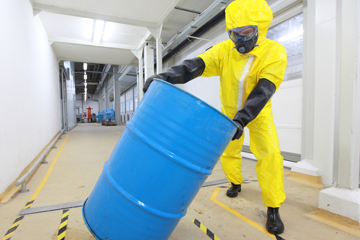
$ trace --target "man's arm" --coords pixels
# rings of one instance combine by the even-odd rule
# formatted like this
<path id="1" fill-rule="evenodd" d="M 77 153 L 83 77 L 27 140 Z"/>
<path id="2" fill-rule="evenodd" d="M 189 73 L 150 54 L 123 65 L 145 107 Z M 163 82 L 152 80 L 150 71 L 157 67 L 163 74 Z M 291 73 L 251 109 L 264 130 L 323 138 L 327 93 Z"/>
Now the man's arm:
<path id="1" fill-rule="evenodd" d="M 146 81 L 143 88 L 143 92 L 145 93 L 153 80 L 154 79 L 160 79 L 168 82 L 174 84 L 183 84 L 199 76 L 202 74 L 205 68 L 205 64 L 203 60 L 201 58 L 197 57 L 192 59 L 184 60 L 181 64 L 177 65 L 174 66 L 166 70 L 165 72 L 149 77 Z"/>
<path id="2" fill-rule="evenodd" d="M 238 126 L 238 130 L 234 136 L 232 140 L 239 139 L 243 132 L 243 128 L 250 122 L 257 117 L 257 116 L 265 106 L 266 104 L 274 94 L 276 90 L 275 84 L 264 78 L 259 80 L 258 84 L 255 87 L 246 100 L 242 109 L 238 111 L 233 120 Z"/>

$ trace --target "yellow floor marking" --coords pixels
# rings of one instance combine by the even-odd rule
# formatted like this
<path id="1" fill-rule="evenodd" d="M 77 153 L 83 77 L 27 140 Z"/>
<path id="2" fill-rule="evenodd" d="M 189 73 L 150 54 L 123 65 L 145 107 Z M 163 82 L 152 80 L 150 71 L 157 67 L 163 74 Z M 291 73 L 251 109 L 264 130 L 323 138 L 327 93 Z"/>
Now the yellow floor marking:
<path id="1" fill-rule="evenodd" d="M 45 176 L 39 186 L 35 192 L 24 207 L 23 209 L 25 209 L 30 208 L 36 198 L 45 184 L 57 160 L 69 136 L 69 134 L 68 134 L 63 143 L 56 156 L 48 170 Z M 21 222 L 24 217 L 25 216 L 18 216 L 15 220 L 11 227 L 5 235 L 2 240 L 7 240 L 11 239 L 11 238 L 15 232 L 18 226 Z"/>
<path id="2" fill-rule="evenodd" d="M 111 129 L 110 128 L 111 131 L 116 132 L 120 134 L 122 134 L 122 132 L 119 132 L 115 130 Z"/>
<path id="3" fill-rule="evenodd" d="M 59 229 L 60 229 L 66 225 L 67 225 L 67 221 L 63 221 L 65 222 L 61 223 Z"/>
<path id="4" fill-rule="evenodd" d="M 239 213 L 223 203 L 216 199 L 217 196 L 219 192 L 220 188 L 216 188 L 213 193 L 210 199 L 231 213 L 238 217 L 252 226 L 263 232 L 269 236 L 275 239 L 276 239 L 275 235 L 271 234 L 263 227 L 256 223 L 244 216 Z"/>
<path id="5" fill-rule="evenodd" d="M 201 223 L 200 228 L 201 230 L 206 233 L 207 232 L 207 228 L 202 224 Z"/>
<path id="6" fill-rule="evenodd" d="M 65 139 L 53 161 L 46 174 L 39 186 L 35 192 L 29 200 L 30 201 L 35 200 L 38 195 L 42 189 L 49 177 L 49 176 L 53 169 L 63 148 L 70 134 L 68 133 Z"/>
<path id="7" fill-rule="evenodd" d="M 60 240 L 65 238 L 66 232 L 61 233 L 60 235 L 58 235 L 57 239 Z"/>
<path id="8" fill-rule="evenodd" d="M 286 175 L 287 175 L 291 173 L 290 171 L 285 173 L 283 174 Z"/>
<path id="9" fill-rule="evenodd" d="M 360 238 L 360 231 L 358 227 L 351 226 L 340 223 L 335 220 L 337 219 L 331 218 L 323 214 L 317 214 L 317 211 L 312 211 L 314 212 L 311 212 L 304 214 L 305 216 L 313 219 L 320 222 L 338 229 L 340 230 L 356 236 L 359 236 Z"/>

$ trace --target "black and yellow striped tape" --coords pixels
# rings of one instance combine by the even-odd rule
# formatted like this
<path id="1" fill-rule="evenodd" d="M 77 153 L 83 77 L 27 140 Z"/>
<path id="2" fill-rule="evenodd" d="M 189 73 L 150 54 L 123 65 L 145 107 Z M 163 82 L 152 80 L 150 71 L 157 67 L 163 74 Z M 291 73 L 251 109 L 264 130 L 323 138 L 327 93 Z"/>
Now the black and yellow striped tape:
<path id="1" fill-rule="evenodd" d="M 63 210 L 63 212 L 61 222 L 59 228 L 58 237 L 57 235 L 57 240 L 64 240 L 65 238 L 66 232 L 68 221 L 69 213 L 69 209 L 65 209 L 67 210 Z"/>
<path id="2" fill-rule="evenodd" d="M 21 222 L 23 220 L 24 216 L 17 216 L 15 220 L 10 228 L 6 233 L 2 240 L 10 240 L 16 230 Z M 26 204 L 23 209 L 26 209 L 31 207 L 31 206 L 34 202 L 34 200 L 29 200 Z"/>
<path id="3" fill-rule="evenodd" d="M 219 238 L 201 223 L 196 219 L 193 219 L 192 222 L 197 226 L 208 236 L 213 240 L 220 240 L 220 238 Z"/>

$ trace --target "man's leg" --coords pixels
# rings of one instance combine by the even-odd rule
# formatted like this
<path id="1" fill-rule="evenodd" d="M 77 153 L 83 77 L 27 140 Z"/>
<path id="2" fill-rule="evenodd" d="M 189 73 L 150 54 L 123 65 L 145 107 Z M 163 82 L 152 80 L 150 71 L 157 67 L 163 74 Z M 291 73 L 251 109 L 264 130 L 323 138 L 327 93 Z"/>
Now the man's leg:
<path id="1" fill-rule="evenodd" d="M 284 226 L 280 218 L 279 212 L 279 208 L 284 201 L 286 197 L 284 190 L 283 162 L 283 158 L 280 153 L 279 143 L 271 108 L 265 108 L 248 126 L 250 133 L 250 149 L 257 159 L 256 170 L 258 178 L 259 184 L 262 190 L 263 203 L 268 207 L 268 220 L 266 226 L 269 232 L 279 234 L 284 231 Z"/>
<path id="2" fill-rule="evenodd" d="M 231 141 L 221 157 L 221 161 L 223 170 L 227 179 L 232 185 L 228 190 L 227 192 L 227 196 L 230 197 L 236 197 L 241 190 L 241 185 L 243 181 L 241 162 L 242 157 L 241 156 L 242 145 L 244 140 L 244 133 L 241 138 L 237 140 Z"/>

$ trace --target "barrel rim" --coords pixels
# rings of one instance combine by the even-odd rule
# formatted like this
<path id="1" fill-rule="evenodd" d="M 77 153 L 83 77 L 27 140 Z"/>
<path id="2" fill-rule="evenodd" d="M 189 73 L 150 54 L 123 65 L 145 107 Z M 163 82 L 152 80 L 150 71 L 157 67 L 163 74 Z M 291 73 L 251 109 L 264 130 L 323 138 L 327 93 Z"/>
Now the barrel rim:
<path id="1" fill-rule="evenodd" d="M 238 127 L 238 125 L 231 119 L 220 111 L 214 107 L 210 105 L 204 101 L 190 93 L 176 86 L 175 85 L 160 79 L 156 79 L 156 78 L 153 80 L 157 81 L 162 82 L 168 85 L 177 89 L 199 101 L 200 101 L 209 107 L 213 110 L 221 115 L 231 122 L 234 126 L 235 125 L 237 129 Z"/>
<path id="2" fill-rule="evenodd" d="M 91 228 L 87 221 L 85 214 L 85 205 L 88 199 L 88 197 L 84 202 L 82 206 L 82 216 L 85 223 L 87 227 L 90 232 L 97 240 L 101 240 L 95 233 Z"/>

